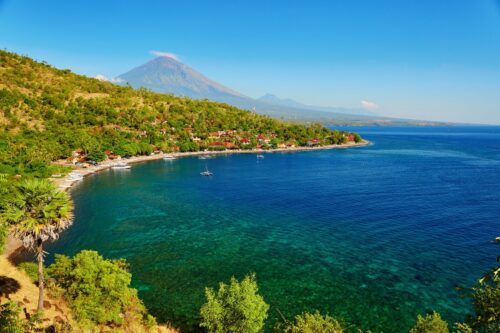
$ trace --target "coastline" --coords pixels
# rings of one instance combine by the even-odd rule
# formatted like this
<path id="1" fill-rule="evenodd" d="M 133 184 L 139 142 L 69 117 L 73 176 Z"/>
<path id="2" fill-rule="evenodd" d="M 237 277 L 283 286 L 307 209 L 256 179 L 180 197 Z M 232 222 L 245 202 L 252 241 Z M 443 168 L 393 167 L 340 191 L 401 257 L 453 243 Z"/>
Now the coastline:
<path id="1" fill-rule="evenodd" d="M 187 152 L 181 152 L 168 154 L 162 153 L 153 155 L 141 156 L 135 156 L 128 159 L 124 159 L 110 160 L 102 162 L 99 165 L 86 168 L 75 168 L 72 172 L 78 172 L 83 177 L 85 177 L 110 168 L 119 163 L 123 163 L 124 161 L 128 164 L 133 164 L 163 159 L 166 155 L 178 158 L 193 156 L 208 155 L 247 154 L 269 153 L 290 152 L 297 152 L 323 150 L 340 149 L 344 149 L 362 147 L 372 144 L 369 140 L 364 140 L 359 143 L 350 143 L 339 145 L 333 145 L 310 147 L 279 148 L 266 150 L 260 149 L 240 150 L 207 151 Z M 3 255 L 7 258 L 11 259 L 18 253 L 23 250 L 23 243 L 9 234 L 5 247 Z M 59 178 L 50 178 L 61 191 L 67 191 L 80 180 L 70 178 L 69 174 Z"/>

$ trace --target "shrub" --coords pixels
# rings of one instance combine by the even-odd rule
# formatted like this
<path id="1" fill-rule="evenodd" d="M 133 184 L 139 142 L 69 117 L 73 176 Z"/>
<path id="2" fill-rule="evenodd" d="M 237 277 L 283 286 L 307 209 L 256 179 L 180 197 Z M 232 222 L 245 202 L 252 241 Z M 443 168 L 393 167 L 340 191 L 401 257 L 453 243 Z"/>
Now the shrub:
<path id="1" fill-rule="evenodd" d="M 418 314 L 416 325 L 408 332 L 413 333 L 449 333 L 448 325 L 445 321 L 441 319 L 440 314 L 435 312 L 424 317 Z"/>
<path id="2" fill-rule="evenodd" d="M 343 329 L 340 323 L 329 315 L 322 316 L 318 311 L 313 314 L 309 313 L 304 313 L 295 317 L 295 323 L 286 323 L 283 332 L 288 333 L 342 333 Z"/>
<path id="3" fill-rule="evenodd" d="M 473 304 L 474 314 L 467 319 L 467 323 L 471 328 L 481 332 L 500 332 L 500 254 L 497 258 L 498 265 L 487 272 L 485 276 L 480 279 L 476 286 L 473 287 L 471 295 Z M 496 241 L 500 246 L 500 237 L 496 237 Z"/>
<path id="4" fill-rule="evenodd" d="M 228 285 L 224 283 L 219 283 L 219 288 L 217 292 L 210 288 L 206 289 L 205 293 L 207 301 L 201 308 L 200 313 L 202 320 L 200 326 L 206 328 L 209 333 L 253 333 L 262 332 L 267 315 L 269 306 L 258 293 L 258 289 L 255 277 L 255 274 L 247 275 L 240 283 L 233 277 Z"/>
<path id="5" fill-rule="evenodd" d="M 98 162 L 100 162 L 106 159 L 106 156 L 104 152 L 100 150 L 92 150 L 94 151 L 90 151 L 87 155 L 87 159 L 90 160 L 92 160 Z"/>
<path id="6" fill-rule="evenodd" d="M 7 224 L 0 222 L 0 254 L 2 254 L 3 253 L 7 237 Z"/>
<path id="7" fill-rule="evenodd" d="M 31 316 L 29 320 L 23 319 L 21 317 L 21 308 L 15 303 L 11 301 L 0 305 L 0 333 L 24 333 L 35 332 L 36 328 L 41 321 L 39 313 Z"/>
<path id="8" fill-rule="evenodd" d="M 18 267 L 25 272 L 33 283 L 36 283 L 38 280 L 38 267 L 36 263 L 32 262 L 21 262 Z M 49 280 L 48 279 L 48 276 L 45 271 L 45 281 Z"/>
<path id="9" fill-rule="evenodd" d="M 146 309 L 138 298 L 136 290 L 129 287 L 131 280 L 131 275 L 126 269 L 126 263 L 122 260 L 106 260 L 95 251 L 83 250 L 72 258 L 62 255 L 56 255 L 55 263 L 48 267 L 49 274 L 55 281 L 56 285 L 64 290 L 63 294 L 68 301 L 77 319 L 84 325 L 91 326 L 95 324 L 111 323 L 119 325 L 123 323 L 123 313 L 132 312 L 143 318 L 146 314 Z"/>

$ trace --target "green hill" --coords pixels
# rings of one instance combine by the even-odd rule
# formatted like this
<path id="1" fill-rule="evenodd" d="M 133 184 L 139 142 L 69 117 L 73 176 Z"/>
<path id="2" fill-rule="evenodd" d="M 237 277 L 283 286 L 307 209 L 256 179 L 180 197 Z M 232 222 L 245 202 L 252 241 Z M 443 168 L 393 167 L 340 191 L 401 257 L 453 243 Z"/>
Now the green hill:
<path id="1" fill-rule="evenodd" d="M 68 70 L 62 70 L 7 51 L 0 51 L 0 173 L 15 174 L 30 174 L 40 177 L 47 177 L 61 170 L 50 162 L 70 157 L 74 149 L 81 149 L 87 158 L 98 161 L 104 159 L 106 150 L 122 155 L 149 154 L 155 150 L 170 151 L 195 151 L 207 149 L 248 149 L 258 147 L 266 149 L 287 146 L 340 144 L 352 139 L 359 140 L 359 136 L 327 129 L 319 125 L 304 125 L 283 122 L 221 103 L 195 100 L 124 87 L 75 74 Z"/>

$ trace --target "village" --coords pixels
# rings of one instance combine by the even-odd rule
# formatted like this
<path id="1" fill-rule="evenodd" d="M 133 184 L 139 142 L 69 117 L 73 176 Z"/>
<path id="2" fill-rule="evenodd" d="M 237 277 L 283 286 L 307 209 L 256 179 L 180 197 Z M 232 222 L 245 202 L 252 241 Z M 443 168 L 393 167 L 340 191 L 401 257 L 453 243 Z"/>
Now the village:
<path id="1" fill-rule="evenodd" d="M 298 147 L 308 147 L 310 148 L 323 146 L 331 144 L 324 139 L 311 138 L 306 141 L 305 145 L 301 145 L 295 140 L 284 141 L 279 139 L 275 133 L 258 134 L 252 135 L 248 133 L 239 134 L 235 129 L 222 130 L 210 132 L 206 135 L 197 135 L 192 127 L 186 127 L 182 129 L 183 135 L 175 134 L 176 128 L 160 128 L 155 134 L 162 136 L 168 144 L 166 149 L 161 149 L 161 147 L 153 147 L 150 153 L 140 155 L 148 155 L 152 156 L 156 155 L 172 153 L 193 152 L 209 152 L 243 150 L 257 150 L 255 151 L 296 149 Z M 84 168 L 95 166 L 101 161 L 112 160 L 128 159 L 136 155 L 127 153 L 121 154 L 108 149 L 104 150 L 101 158 L 97 159 L 93 159 L 83 148 L 76 148 L 66 160 L 64 164 L 69 164 Z M 355 134 L 346 132 L 342 134 L 342 144 L 355 143 L 356 139 Z M 189 146 L 189 150 L 183 149 L 183 144 L 186 141 L 181 141 L 181 137 L 188 138 Z M 139 136 L 146 137 L 151 134 L 144 130 L 139 133 Z M 117 131 L 123 130 L 119 125 L 112 128 Z"/>

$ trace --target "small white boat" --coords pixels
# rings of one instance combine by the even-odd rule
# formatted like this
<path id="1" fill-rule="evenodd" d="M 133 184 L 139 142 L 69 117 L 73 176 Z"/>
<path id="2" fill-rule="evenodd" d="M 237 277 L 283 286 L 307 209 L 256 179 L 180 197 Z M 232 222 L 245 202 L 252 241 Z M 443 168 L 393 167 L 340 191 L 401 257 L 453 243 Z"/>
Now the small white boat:
<path id="1" fill-rule="evenodd" d="M 209 168 L 206 168 L 205 171 L 201 172 L 200 175 L 205 176 L 211 176 L 214 174 L 207 169 Z"/>
<path id="2" fill-rule="evenodd" d="M 165 160 L 175 160 L 178 158 L 172 155 L 166 155 L 162 158 Z"/>
<path id="3" fill-rule="evenodd" d="M 119 163 L 117 164 L 112 166 L 111 168 L 114 169 L 119 169 L 117 170 L 124 169 L 130 169 L 131 167 L 131 166 L 125 163 Z"/>
<path id="4" fill-rule="evenodd" d="M 256 157 L 259 159 L 263 159 L 264 157 L 264 155 L 260 154 L 259 153 Z"/>
<path id="5" fill-rule="evenodd" d="M 197 158 L 203 160 L 207 159 L 211 159 L 215 157 L 212 155 L 201 155 Z"/>
<path id="6" fill-rule="evenodd" d="M 68 180 L 75 181 L 83 180 L 83 175 L 81 173 L 77 172 L 71 172 L 68 176 Z"/>

